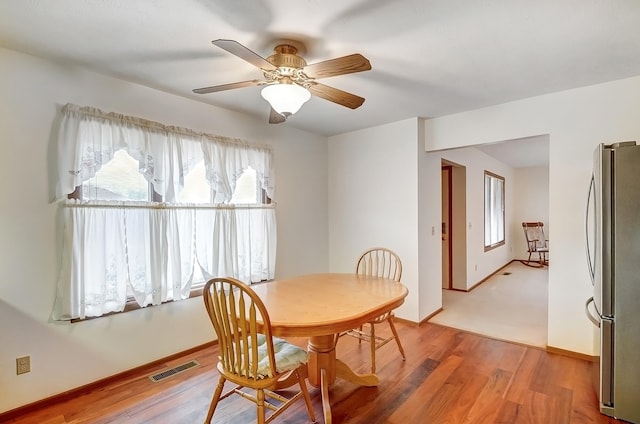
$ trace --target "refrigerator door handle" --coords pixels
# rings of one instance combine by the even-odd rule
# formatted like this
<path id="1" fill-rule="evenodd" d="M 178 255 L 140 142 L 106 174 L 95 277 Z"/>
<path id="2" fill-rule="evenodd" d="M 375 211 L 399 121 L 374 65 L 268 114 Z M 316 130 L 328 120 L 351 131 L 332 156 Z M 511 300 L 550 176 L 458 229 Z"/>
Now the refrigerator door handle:
<path id="1" fill-rule="evenodd" d="M 595 298 L 591 297 L 586 301 L 585 306 L 585 312 L 587 316 L 587 317 L 596 327 L 600 328 L 601 324 L 600 319 L 595 317 L 591 312 L 589 305 L 594 303 L 594 299 Z"/>
<path id="2" fill-rule="evenodd" d="M 592 263 L 589 232 L 589 212 L 592 200 L 592 192 L 595 196 L 594 189 L 595 191 L 595 177 L 596 176 L 592 175 L 590 183 L 587 197 L 585 219 L 585 227 L 586 249 L 586 253 L 588 265 L 588 269 L 592 284 L 595 285 L 595 257 Z M 595 197 L 593 200 L 595 201 Z"/>

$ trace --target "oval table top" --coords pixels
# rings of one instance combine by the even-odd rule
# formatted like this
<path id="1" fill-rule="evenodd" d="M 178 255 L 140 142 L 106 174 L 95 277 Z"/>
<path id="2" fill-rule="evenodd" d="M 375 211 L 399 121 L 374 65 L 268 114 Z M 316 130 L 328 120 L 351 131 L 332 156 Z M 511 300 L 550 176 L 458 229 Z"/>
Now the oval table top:
<path id="1" fill-rule="evenodd" d="M 404 285 L 389 279 L 360 275 L 353 273 L 322 273 L 305 275 L 253 285 L 251 287 L 261 299 L 269 312 L 273 334 L 277 336 L 317 336 L 335 334 L 352 329 L 398 307 L 403 303 L 408 291 Z"/>

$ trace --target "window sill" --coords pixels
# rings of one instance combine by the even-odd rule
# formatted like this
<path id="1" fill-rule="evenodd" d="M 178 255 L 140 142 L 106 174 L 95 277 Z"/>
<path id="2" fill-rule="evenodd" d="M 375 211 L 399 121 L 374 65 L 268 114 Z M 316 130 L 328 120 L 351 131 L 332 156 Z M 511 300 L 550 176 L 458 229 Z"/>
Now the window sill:
<path id="1" fill-rule="evenodd" d="M 502 241 L 497 243 L 489 246 L 485 246 L 484 249 L 484 251 L 485 253 L 492 250 L 504 245 L 505 245 L 505 241 L 504 240 Z"/>
<path id="2" fill-rule="evenodd" d="M 71 323 L 76 323 L 120 314 L 132 311 L 151 307 L 158 306 L 174 302 L 176 301 L 174 300 L 163 302 L 159 305 L 149 305 L 143 308 L 133 299 L 129 299 L 125 305 L 124 310 L 117 312 L 112 312 L 99 316 L 93 317 L 79 318 L 75 318 L 70 320 Z M 198 283 L 199 287 L 195 288 L 190 292 L 189 299 L 202 296 L 205 283 Z M 251 285 L 263 284 L 272 280 L 263 280 L 263 281 L 252 283 Z"/>
<path id="3" fill-rule="evenodd" d="M 163 302 L 159 305 L 149 305 L 143 308 L 133 299 L 127 301 L 123 310 L 118 312 L 112 312 L 95 317 L 77 318 L 70 320 L 71 323 L 76 323 L 100 318 L 124 313 L 136 310 L 162 305 L 175 302 L 174 300 Z M 203 287 L 194 289 L 190 293 L 189 298 L 193 298 L 197 297 L 202 296 L 203 291 Z"/>

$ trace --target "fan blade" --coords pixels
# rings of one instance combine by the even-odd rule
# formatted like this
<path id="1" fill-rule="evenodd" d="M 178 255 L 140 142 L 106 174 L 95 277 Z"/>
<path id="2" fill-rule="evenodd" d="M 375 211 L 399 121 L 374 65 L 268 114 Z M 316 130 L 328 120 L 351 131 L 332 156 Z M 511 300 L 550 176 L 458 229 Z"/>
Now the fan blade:
<path id="1" fill-rule="evenodd" d="M 261 80 L 249 80 L 251 81 L 246 81 L 226 84 L 195 89 L 191 91 L 197 94 L 205 94 L 215 92 L 223 91 L 233 89 L 260 85 L 265 82 Z"/>
<path id="2" fill-rule="evenodd" d="M 352 73 L 370 70 L 371 69 L 371 65 L 368 59 L 359 54 L 351 54 L 353 55 L 346 56 L 308 65 L 302 69 L 308 77 L 317 79 L 335 76 Z"/>
<path id="3" fill-rule="evenodd" d="M 211 42 L 215 45 L 259 68 L 267 70 L 274 70 L 278 68 L 265 59 L 241 44 L 233 40 L 218 39 Z"/>
<path id="4" fill-rule="evenodd" d="M 269 123 L 271 124 L 275 124 L 282 123 L 286 121 L 286 116 L 282 115 L 277 112 L 272 108 L 270 110 Z"/>
<path id="5" fill-rule="evenodd" d="M 313 94 L 319 97 L 344 106 L 353 109 L 360 107 L 364 103 L 365 99 L 356 95 L 319 83 L 316 83 L 309 86 L 308 90 Z"/>

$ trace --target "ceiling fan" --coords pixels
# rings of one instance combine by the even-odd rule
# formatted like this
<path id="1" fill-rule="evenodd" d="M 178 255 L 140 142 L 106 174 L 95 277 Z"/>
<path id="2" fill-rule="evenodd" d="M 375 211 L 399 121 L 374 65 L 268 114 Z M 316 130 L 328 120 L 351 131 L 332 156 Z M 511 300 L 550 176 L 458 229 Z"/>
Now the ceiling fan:
<path id="1" fill-rule="evenodd" d="M 211 42 L 215 45 L 261 69 L 264 79 L 258 79 L 194 89 L 193 93 L 202 94 L 252 86 L 265 86 L 262 91 L 262 95 L 271 105 L 269 123 L 281 123 L 294 113 L 309 99 L 312 94 L 324 99 L 355 110 L 364 103 L 364 98 L 318 82 L 318 79 L 352 73 L 371 70 L 370 61 L 360 54 L 354 54 L 308 65 L 304 59 L 298 55 L 298 49 L 293 42 L 284 42 L 275 46 L 273 55 L 265 59 L 236 41 L 219 39 Z"/>

